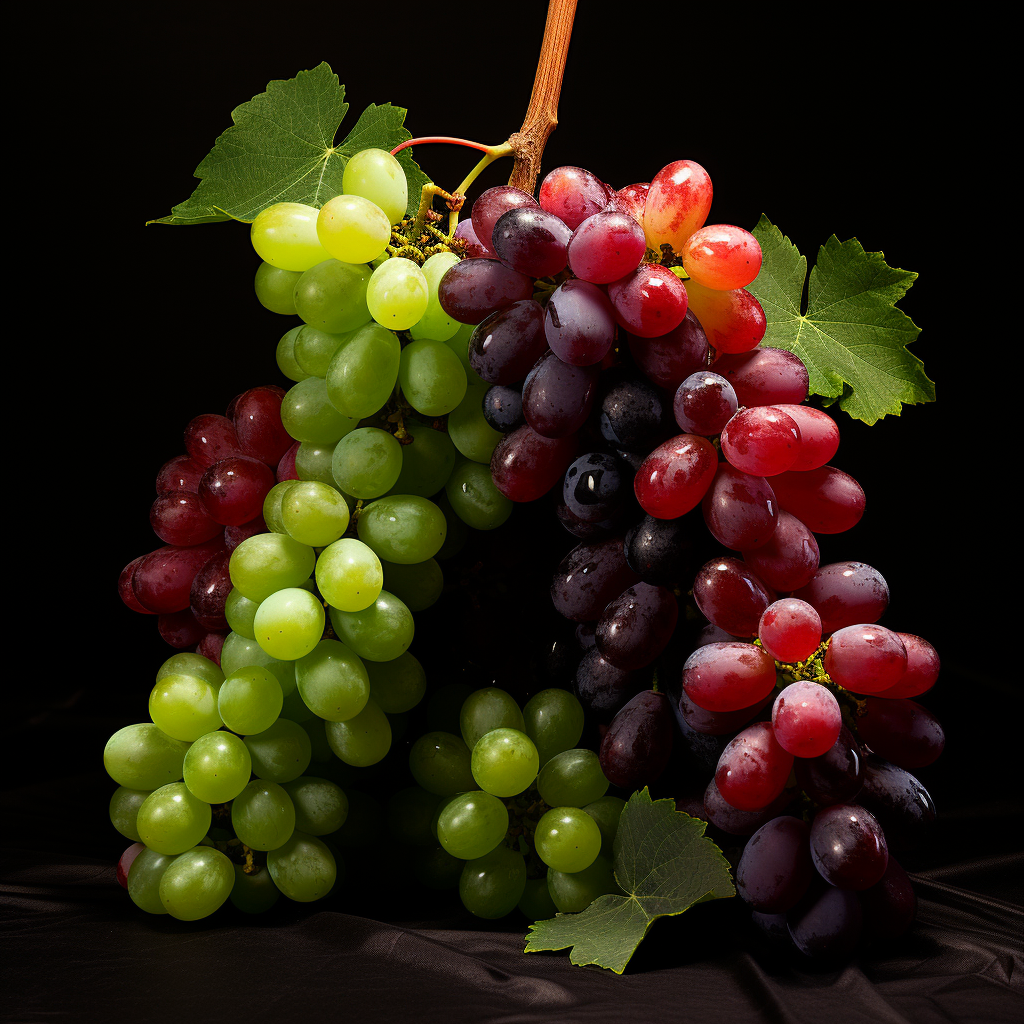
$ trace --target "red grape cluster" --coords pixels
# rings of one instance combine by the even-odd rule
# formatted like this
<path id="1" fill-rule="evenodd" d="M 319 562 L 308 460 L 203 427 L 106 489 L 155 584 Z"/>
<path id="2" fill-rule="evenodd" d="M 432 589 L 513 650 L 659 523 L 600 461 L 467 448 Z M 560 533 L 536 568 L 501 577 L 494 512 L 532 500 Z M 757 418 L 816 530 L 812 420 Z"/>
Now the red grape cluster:
<path id="1" fill-rule="evenodd" d="M 245 538 L 267 530 L 262 515 L 264 499 L 275 482 L 297 478 L 294 459 L 298 447 L 282 425 L 280 410 L 284 391 L 277 386 L 259 386 L 233 398 L 225 415 L 203 414 L 191 419 L 184 432 L 185 453 L 163 464 L 156 478 L 157 497 L 150 509 L 150 523 L 164 545 L 131 561 L 120 573 L 118 588 L 122 602 L 138 613 L 156 615 L 160 636 L 174 648 L 191 649 L 219 664 L 220 649 L 228 629 L 223 607 L 232 586 L 227 569 L 231 551 Z"/>

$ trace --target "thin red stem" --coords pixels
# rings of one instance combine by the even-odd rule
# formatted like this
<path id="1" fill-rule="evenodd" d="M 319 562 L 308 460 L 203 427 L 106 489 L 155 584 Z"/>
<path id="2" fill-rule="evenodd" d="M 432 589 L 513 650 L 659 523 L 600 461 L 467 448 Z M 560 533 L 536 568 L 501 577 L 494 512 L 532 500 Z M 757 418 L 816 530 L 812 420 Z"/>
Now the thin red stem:
<path id="1" fill-rule="evenodd" d="M 452 137 L 446 137 L 438 136 L 436 137 L 424 137 L 411 139 L 402 143 L 391 151 L 391 155 L 395 155 L 402 150 L 410 146 L 428 143 L 442 143 L 459 145 L 485 152 L 490 152 L 494 147 L 487 146 L 473 141 Z"/>

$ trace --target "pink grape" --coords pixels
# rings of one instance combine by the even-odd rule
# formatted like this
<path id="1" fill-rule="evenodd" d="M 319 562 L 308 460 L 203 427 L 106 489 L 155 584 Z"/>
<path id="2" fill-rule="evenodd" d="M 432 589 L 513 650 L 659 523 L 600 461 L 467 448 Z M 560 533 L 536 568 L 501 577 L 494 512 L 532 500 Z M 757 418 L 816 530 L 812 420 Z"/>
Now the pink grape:
<path id="1" fill-rule="evenodd" d="M 223 527 L 209 515 L 198 494 L 183 490 L 165 493 L 158 497 L 151 507 L 149 516 L 151 525 L 155 533 L 164 543 L 177 546 L 189 546 L 207 541 L 221 533 Z"/>
<path id="2" fill-rule="evenodd" d="M 896 633 L 879 625 L 860 624 L 845 627 L 832 634 L 823 664 L 833 682 L 856 693 L 867 694 L 879 693 L 897 684 L 905 673 L 907 666 L 907 653 L 902 641 Z"/>
<path id="3" fill-rule="evenodd" d="M 749 475 L 734 468 L 727 463 L 720 463 L 712 483 L 702 499 L 702 509 L 705 522 L 715 539 L 728 548 L 741 551 L 757 547 L 769 541 L 776 528 L 777 504 L 770 484 L 762 477 Z"/>
<path id="4" fill-rule="evenodd" d="M 156 492 L 158 496 L 175 491 L 188 491 L 194 493 L 198 492 L 198 485 L 205 468 L 200 466 L 188 455 L 179 455 L 165 463 L 158 473 L 156 480 Z"/>
<path id="5" fill-rule="evenodd" d="M 635 183 L 618 190 L 612 194 L 607 208 L 629 213 L 642 227 L 647 197 L 650 189 L 650 183 Z"/>
<path id="6" fill-rule="evenodd" d="M 900 681 L 893 686 L 881 692 L 879 696 L 889 698 L 906 698 L 919 696 L 927 692 L 935 685 L 940 669 L 940 659 L 934 647 L 927 641 L 915 635 L 906 633 L 896 633 L 903 643 L 907 653 L 907 669 Z"/>
<path id="7" fill-rule="evenodd" d="M 659 337 L 646 339 L 627 335 L 630 352 L 639 369 L 654 383 L 666 389 L 673 390 L 698 370 L 706 367 L 710 350 L 706 336 L 700 324 L 692 311 L 688 310 L 683 320 L 676 328 Z"/>
<path id="8" fill-rule="evenodd" d="M 774 594 L 745 563 L 733 558 L 721 558 L 706 563 L 698 573 L 694 583 L 693 596 L 701 612 L 710 621 L 736 637 L 748 637 L 755 634 L 762 614 L 775 598 Z"/>
<path id="9" fill-rule="evenodd" d="M 688 276 L 706 287 L 722 292 L 746 287 L 757 277 L 762 263 L 761 247 L 755 237 L 748 231 L 733 225 L 710 225 L 697 229 L 684 243 L 680 254 Z"/>
<path id="10" fill-rule="evenodd" d="M 221 461 L 208 468 L 200 483 L 199 496 L 207 511 L 214 520 L 226 526 L 237 526 L 250 521 L 261 513 L 264 499 L 275 482 L 274 474 L 267 465 L 255 459 L 246 457 L 231 457 Z"/>
<path id="11" fill-rule="evenodd" d="M 682 678 L 682 685 L 686 695 L 698 708 L 714 713 L 737 712 L 750 708 L 767 699 L 776 684 L 776 670 L 774 661 L 764 650 L 756 645 L 733 640 L 704 645 L 693 652 L 685 662 Z"/>
<path id="12" fill-rule="evenodd" d="M 574 231 L 583 221 L 604 209 L 614 191 L 589 171 L 577 166 L 561 166 L 548 173 L 541 183 L 539 194 L 540 206 L 557 217 Z"/>
<path id="13" fill-rule="evenodd" d="M 128 884 L 127 880 L 131 867 L 139 853 L 145 849 L 145 845 L 141 843 L 134 843 L 125 850 L 118 862 L 116 868 L 116 879 L 119 885 L 126 889 Z"/>
<path id="14" fill-rule="evenodd" d="M 713 191 L 710 176 L 701 165 L 691 160 L 678 160 L 663 167 L 652 180 L 644 210 L 644 226 L 648 244 L 658 252 L 663 244 L 669 244 L 677 253 L 682 251 L 684 242 L 705 222 L 711 207 Z"/>
<path id="15" fill-rule="evenodd" d="M 568 260 L 570 268 L 577 278 L 597 284 L 605 284 L 618 280 L 637 268 L 645 255 L 646 245 L 643 229 L 629 213 L 605 210 L 584 220 L 574 231 L 568 245 Z"/>
<path id="16" fill-rule="evenodd" d="M 801 404 L 807 396 L 809 377 L 805 364 L 794 354 L 782 349 L 759 347 L 743 353 L 720 355 L 712 365 L 712 369 L 728 379 L 736 391 L 740 406 L 777 406 L 781 404 Z"/>
<path id="17" fill-rule="evenodd" d="M 843 561 L 820 566 L 808 583 L 793 592 L 792 596 L 808 602 L 817 610 L 821 618 L 823 635 L 827 635 L 847 626 L 877 622 L 888 606 L 889 590 L 886 581 L 878 571 L 865 563 L 854 561 Z"/>
<path id="18" fill-rule="evenodd" d="M 643 338 L 654 338 L 667 334 L 683 321 L 687 308 L 687 294 L 683 282 L 667 268 L 657 264 L 641 264 L 635 271 L 608 285 L 608 292 L 618 324 L 634 335 Z"/>
<path id="19" fill-rule="evenodd" d="M 762 614 L 758 628 L 758 635 L 764 648 L 776 661 L 784 663 L 796 663 L 804 661 L 816 651 L 821 642 L 822 633 L 820 616 L 813 606 L 804 601 L 790 597 L 774 601 Z"/>
<path id="20" fill-rule="evenodd" d="M 228 457 L 242 454 L 240 446 L 233 424 L 226 417 L 213 414 L 202 414 L 192 419 L 185 429 L 184 440 L 186 449 L 193 462 L 204 469 Z"/>
<path id="21" fill-rule="evenodd" d="M 944 749 L 945 735 L 941 724 L 926 708 L 911 700 L 869 696 L 866 700 L 866 713 L 856 721 L 862 740 L 884 759 L 901 768 L 910 770 L 928 766 L 938 758 Z"/>
<path id="22" fill-rule="evenodd" d="M 789 471 L 773 476 L 772 484 L 781 507 L 801 520 L 815 533 L 830 534 L 845 532 L 857 524 L 863 515 L 866 501 L 864 490 L 853 477 L 831 466 L 825 466 L 805 472 Z"/>
<path id="23" fill-rule="evenodd" d="M 772 708 L 772 725 L 775 737 L 783 748 L 796 757 L 813 758 L 825 754 L 837 741 L 842 725 L 841 711 L 838 702 L 832 693 L 822 685 L 808 680 L 802 680 L 788 685 L 777 697 Z"/>
<path id="24" fill-rule="evenodd" d="M 496 223 L 501 216 L 513 209 L 522 208 L 536 208 L 538 204 L 531 195 L 520 189 L 507 185 L 493 187 L 483 192 L 473 204 L 471 212 L 471 224 L 478 243 L 486 249 L 491 249 L 493 254 L 492 233 Z"/>
<path id="25" fill-rule="evenodd" d="M 719 434 L 738 409 L 738 401 L 734 388 L 725 378 L 709 370 L 704 370 L 692 374 L 680 383 L 673 401 L 673 411 L 677 423 L 684 432 L 709 437 Z"/>
<path id="26" fill-rule="evenodd" d="M 790 416 L 796 423 L 800 431 L 800 444 L 796 460 L 791 469 L 802 472 L 820 468 L 830 461 L 837 451 L 840 439 L 838 426 L 832 418 L 822 411 L 806 405 L 785 404 L 774 407 Z"/>
<path id="27" fill-rule="evenodd" d="M 700 322 L 710 343 L 718 354 L 732 354 L 747 353 L 756 348 L 765 336 L 767 329 L 767 319 L 759 302 L 750 292 L 742 288 L 729 291 L 717 291 L 703 287 L 692 279 L 686 282 L 689 306 Z"/>
<path id="28" fill-rule="evenodd" d="M 743 551 L 743 558 L 766 584 L 778 591 L 791 592 L 809 583 L 818 570 L 820 557 L 818 544 L 811 531 L 793 515 L 781 509 L 777 511 L 775 529 L 768 541 L 755 548 Z"/>
<path id="29" fill-rule="evenodd" d="M 774 476 L 791 468 L 797 458 L 800 442 L 800 432 L 795 421 L 789 416 L 773 407 L 756 407 L 741 410 L 728 422 L 722 432 L 720 440 L 723 453 L 731 465 L 743 472 L 762 477 Z"/>
<path id="30" fill-rule="evenodd" d="M 793 765 L 793 756 L 778 743 L 770 722 L 756 722 L 742 730 L 722 751 L 715 774 L 715 782 L 722 797 L 737 810 L 756 811 L 765 808 L 783 792 Z"/>

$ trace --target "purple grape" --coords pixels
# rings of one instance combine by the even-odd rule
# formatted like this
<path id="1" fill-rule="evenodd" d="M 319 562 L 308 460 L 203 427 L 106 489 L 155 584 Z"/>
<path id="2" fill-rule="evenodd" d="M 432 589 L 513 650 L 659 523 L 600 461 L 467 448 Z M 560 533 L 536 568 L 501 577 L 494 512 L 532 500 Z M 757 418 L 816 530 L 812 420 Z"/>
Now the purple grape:
<path id="1" fill-rule="evenodd" d="M 552 294 L 547 304 L 545 318 L 545 334 L 549 346 L 564 362 L 581 367 L 598 363 L 610 352 L 615 340 L 616 327 L 611 304 L 605 293 L 595 285 L 579 280 L 569 280 L 560 285 Z"/>
<path id="2" fill-rule="evenodd" d="M 479 196 L 472 206 L 471 217 L 472 224 L 476 237 L 482 245 L 493 250 L 492 235 L 495 224 L 501 216 L 513 209 L 527 207 L 537 207 L 537 202 L 531 195 L 520 189 L 507 185 L 489 188 Z"/>
<path id="3" fill-rule="evenodd" d="M 793 817 L 782 816 L 774 819 L 757 830 L 745 847 L 736 869 L 736 889 L 741 898 L 758 912 L 779 913 L 788 911 L 804 896 L 814 876 L 814 870 L 809 849 L 810 827 L 803 821 Z"/>
<path id="4" fill-rule="evenodd" d="M 710 347 L 704 332 L 692 311 L 688 310 L 680 325 L 664 335 L 654 338 L 646 339 L 628 335 L 629 348 L 637 365 L 646 377 L 660 387 L 674 391 L 688 376 L 707 366 Z"/>
<path id="5" fill-rule="evenodd" d="M 671 639 L 678 617 L 678 605 L 674 594 L 666 588 L 645 583 L 639 583 L 625 591 L 607 605 L 598 623 L 595 634 L 597 647 L 608 661 L 622 669 L 635 670 L 648 665 L 658 657 Z"/>
<path id="6" fill-rule="evenodd" d="M 863 911 L 865 933 L 872 938 L 881 941 L 889 940 L 899 937 L 909 929 L 915 917 L 917 901 L 910 878 L 894 858 L 890 855 L 885 873 L 877 884 L 861 893 L 861 903 Z"/>
<path id="7" fill-rule="evenodd" d="M 519 301 L 532 299 L 533 283 L 531 279 L 508 268 L 497 260 L 474 258 L 463 260 L 451 267 L 441 280 L 438 290 L 438 302 L 449 316 L 463 324 L 477 324 L 498 311 Z"/>
<path id="8" fill-rule="evenodd" d="M 673 407 L 676 422 L 684 432 L 710 437 L 719 434 L 737 410 L 738 402 L 735 390 L 729 380 L 709 370 L 702 370 L 688 376 L 679 386 L 674 396 Z"/>
<path id="9" fill-rule="evenodd" d="M 638 267 L 646 253 L 646 242 L 643 228 L 633 217 L 623 212 L 605 210 L 586 219 L 574 231 L 568 245 L 568 260 L 573 273 L 581 280 L 598 284 L 607 284 L 626 276 Z"/>
<path id="10" fill-rule="evenodd" d="M 888 860 L 888 849 L 882 828 L 872 814 L 858 804 L 838 804 L 823 809 L 815 816 L 811 829 L 811 854 L 817 870 L 829 884 L 844 889 L 860 890 L 867 889 L 882 879 Z"/>
<path id="11" fill-rule="evenodd" d="M 642 684 L 639 673 L 617 668 L 605 659 L 598 649 L 593 646 L 586 651 L 577 668 L 574 691 L 584 708 L 605 719 L 614 715 L 634 696 Z"/>
<path id="12" fill-rule="evenodd" d="M 566 472 L 563 484 L 563 501 L 578 519 L 589 523 L 612 519 L 619 512 L 632 493 L 632 471 L 614 456 L 606 453 L 589 453 L 576 459 Z"/>
<path id="13" fill-rule="evenodd" d="M 853 892 L 828 886 L 812 886 L 811 890 L 787 915 L 790 936 L 799 951 L 809 957 L 817 959 L 846 959 L 854 950 L 862 933 L 862 911 L 858 896 Z"/>
<path id="14" fill-rule="evenodd" d="M 834 745 L 822 755 L 809 759 L 798 758 L 795 763 L 796 778 L 799 785 L 813 801 L 823 806 L 849 802 L 855 798 L 862 790 L 864 774 L 864 761 L 859 745 L 850 731 L 843 726 Z"/>
<path id="15" fill-rule="evenodd" d="M 600 400 L 600 430 L 603 437 L 617 448 L 648 454 L 673 432 L 668 427 L 663 394 L 649 382 L 640 378 L 612 375 L 611 384 L 603 385 Z"/>
<path id="16" fill-rule="evenodd" d="M 682 687 L 680 682 L 669 687 L 670 695 L 677 707 L 677 717 L 686 722 L 689 727 L 699 733 L 718 736 L 731 736 L 746 726 L 773 698 L 772 692 L 758 702 L 748 707 L 733 711 L 709 711 L 700 707 L 691 700 Z"/>
<path id="17" fill-rule="evenodd" d="M 646 516 L 626 533 L 625 546 L 627 562 L 645 583 L 671 585 L 690 580 L 707 556 L 703 536 L 696 536 L 691 523 L 682 518 L 674 519 L 662 519 Z"/>
<path id="18" fill-rule="evenodd" d="M 531 299 L 522 299 L 486 317 L 474 330 L 469 342 L 468 353 L 470 365 L 482 379 L 490 383 L 510 385 L 523 380 L 546 348 L 543 327 L 544 312 L 539 303 Z"/>
<path id="19" fill-rule="evenodd" d="M 746 811 L 735 808 L 724 799 L 719 790 L 716 782 L 713 777 L 705 792 L 704 805 L 709 821 L 724 832 L 733 835 L 747 836 L 752 835 L 767 822 L 778 816 L 792 801 L 792 794 L 787 790 L 783 790 L 767 807 L 753 811 Z"/>
<path id="20" fill-rule="evenodd" d="M 718 467 L 713 481 L 702 499 L 702 509 L 705 522 L 712 536 L 725 547 L 738 551 L 743 551 L 758 547 L 771 539 L 776 527 L 778 508 L 774 492 L 766 479 L 740 471 L 723 461 Z"/>
<path id="21" fill-rule="evenodd" d="M 504 433 L 509 433 L 516 429 L 523 423 L 522 397 L 520 388 L 507 385 L 494 385 L 485 393 L 483 401 L 483 416 L 487 423 L 494 429 Z"/>
<path id="22" fill-rule="evenodd" d="M 626 562 L 621 537 L 581 544 L 569 552 L 559 565 L 554 576 L 551 589 L 552 600 L 557 611 L 566 618 L 579 622 L 593 622 L 599 619 L 607 604 L 626 589 L 640 580 Z"/>
<path id="23" fill-rule="evenodd" d="M 651 690 L 645 690 L 635 696 L 616 715 L 602 741 L 599 756 L 602 770 L 611 783 L 624 789 L 633 789 L 657 780 L 668 765 L 671 755 L 674 727 L 671 709 L 665 694 Z"/>
<path id="24" fill-rule="evenodd" d="M 583 426 L 589 415 L 593 403 L 599 372 L 598 367 L 578 367 L 562 362 L 550 349 L 541 356 L 529 373 L 524 383 L 522 396 L 524 417 L 533 430 L 544 437 L 559 438 L 573 434 Z"/>
<path id="25" fill-rule="evenodd" d="M 535 206 L 517 208 L 504 213 L 495 224 L 490 243 L 503 263 L 513 270 L 534 278 L 553 276 L 565 269 L 567 262 L 567 247 L 571 234 L 569 228 L 555 215 Z"/>
<path id="26" fill-rule="evenodd" d="M 874 754 L 869 754 L 865 760 L 863 772 L 863 787 L 858 796 L 858 802 L 869 809 L 883 825 L 887 833 L 898 839 L 913 839 L 935 820 L 936 808 L 929 792 L 915 776 L 903 769 L 886 761 Z"/>

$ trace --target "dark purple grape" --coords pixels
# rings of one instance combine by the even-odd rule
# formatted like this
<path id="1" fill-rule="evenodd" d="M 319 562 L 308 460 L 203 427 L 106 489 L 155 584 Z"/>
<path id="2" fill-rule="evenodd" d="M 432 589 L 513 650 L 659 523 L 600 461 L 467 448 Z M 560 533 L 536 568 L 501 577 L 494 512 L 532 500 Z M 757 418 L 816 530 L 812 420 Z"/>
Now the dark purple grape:
<path id="1" fill-rule="evenodd" d="M 890 855 L 885 873 L 877 884 L 861 893 L 861 903 L 863 911 L 865 935 L 879 941 L 887 941 L 903 935 L 912 925 L 916 912 L 917 901 L 910 878 L 894 858 Z"/>
<path id="2" fill-rule="evenodd" d="M 703 778 L 714 775 L 717 765 L 728 738 L 716 737 L 696 732 L 680 717 L 677 703 L 672 701 L 673 708 L 681 740 L 681 753 L 683 758 L 695 771 L 698 777 Z M 697 815 L 707 820 L 707 813 L 704 809 L 703 790 L 701 796 L 701 814 Z"/>
<path id="3" fill-rule="evenodd" d="M 593 648 L 596 642 L 595 635 L 595 624 L 591 623 L 578 623 L 575 628 L 575 637 L 580 650 L 585 652 Z"/>
<path id="4" fill-rule="evenodd" d="M 792 942 L 789 932 L 786 914 L 766 914 L 758 912 L 752 912 L 751 921 L 763 937 L 770 945 L 782 948 L 792 949 Z"/>
<path id="5" fill-rule="evenodd" d="M 563 501 L 576 517 L 585 522 L 598 522 L 614 518 L 620 511 L 632 493 L 633 474 L 618 458 L 605 453 L 589 453 L 576 459 L 567 470 L 563 484 Z"/>
<path id="6" fill-rule="evenodd" d="M 714 478 L 702 501 L 702 510 L 705 522 L 710 532 L 724 546 L 739 552 L 758 547 L 771 539 L 776 527 L 778 507 L 773 490 L 766 479 L 742 472 L 723 461 L 718 467 Z"/>
<path id="7" fill-rule="evenodd" d="M 814 801 L 823 806 L 851 802 L 862 790 L 864 774 L 864 760 L 860 748 L 851 732 L 844 725 L 835 743 L 826 753 L 814 758 L 797 758 L 795 762 L 796 779 L 800 787 Z"/>
<path id="8" fill-rule="evenodd" d="M 580 544 L 569 552 L 559 565 L 552 581 L 551 594 L 555 608 L 563 616 L 576 622 L 593 622 L 599 619 L 607 603 L 640 580 L 625 561 L 622 538 L 611 538 L 600 542 Z"/>
<path id="9" fill-rule="evenodd" d="M 905 769 L 915 769 L 928 766 L 940 756 L 945 744 L 945 735 L 941 724 L 930 711 L 915 701 L 900 698 L 870 697 L 866 698 L 865 712 L 856 722 L 861 739 L 880 756 Z"/>
<path id="10" fill-rule="evenodd" d="M 627 562 L 645 583 L 671 585 L 690 581 L 708 554 L 704 550 L 704 536 L 695 534 L 693 523 L 682 519 L 662 519 L 647 516 L 628 531 L 625 538 L 625 550 Z"/>
<path id="11" fill-rule="evenodd" d="M 482 379 L 493 384 L 511 385 L 523 380 L 546 348 L 543 327 L 544 312 L 539 303 L 531 299 L 524 299 L 513 303 L 487 317 L 474 330 L 469 342 L 468 353 L 470 365 Z"/>
<path id="12" fill-rule="evenodd" d="M 854 950 L 862 933 L 862 910 L 857 894 L 848 890 L 815 885 L 787 915 L 790 936 L 800 953 L 815 959 L 846 959 Z"/>
<path id="13" fill-rule="evenodd" d="M 490 188 L 484 191 L 473 204 L 471 214 L 472 225 L 477 238 L 482 245 L 493 249 L 492 238 L 494 226 L 501 216 L 513 209 L 527 207 L 538 207 L 538 202 L 528 193 L 509 184 Z"/>
<path id="14" fill-rule="evenodd" d="M 558 438 L 573 434 L 583 426 L 590 414 L 599 375 L 599 368 L 572 366 L 563 362 L 550 350 L 541 355 L 525 380 L 522 397 L 524 417 L 533 430 L 545 437 Z"/>
<path id="15" fill-rule="evenodd" d="M 640 378 L 613 375 L 612 383 L 602 386 L 600 398 L 600 430 L 603 437 L 617 448 L 647 454 L 659 445 L 673 430 L 666 424 L 665 397 L 653 384 Z"/>
<path id="16" fill-rule="evenodd" d="M 530 278 L 512 270 L 496 260 L 475 258 L 463 260 L 453 266 L 443 277 L 438 288 L 438 300 L 445 312 L 460 323 L 477 325 L 496 312 L 518 301 L 529 300 L 533 293 L 533 283 Z"/>
<path id="17" fill-rule="evenodd" d="M 655 781 L 664 771 L 670 761 L 674 728 L 671 709 L 665 694 L 652 690 L 645 690 L 635 696 L 616 715 L 602 741 L 599 756 L 602 770 L 612 784 L 630 790 Z"/>
<path id="18" fill-rule="evenodd" d="M 825 808 L 817 813 L 811 827 L 811 854 L 817 870 L 829 884 L 843 889 L 864 890 L 877 883 L 884 873 L 888 859 L 888 849 L 882 827 L 869 811 L 857 804 L 840 804 Z"/>
<path id="19" fill-rule="evenodd" d="M 538 278 L 555 275 L 565 269 L 568 260 L 566 248 L 573 232 L 558 217 L 536 206 L 523 206 L 504 213 L 495 223 L 491 238 L 491 246 L 505 265 L 519 273 Z"/>
<path id="20" fill-rule="evenodd" d="M 670 695 L 677 707 L 677 717 L 685 721 L 690 728 L 699 733 L 718 736 L 732 736 L 747 725 L 773 699 L 774 691 L 752 706 L 733 711 L 724 711 L 714 712 L 701 708 L 690 699 L 682 687 L 681 682 L 672 685 L 669 689 Z"/>
<path id="21" fill-rule="evenodd" d="M 545 334 L 549 346 L 564 362 L 581 366 L 590 365 L 600 362 L 612 348 L 616 334 L 616 326 L 610 301 L 603 290 L 584 281 L 572 279 L 559 286 L 549 298 L 545 315 Z"/>
<path id="22" fill-rule="evenodd" d="M 509 433 L 518 428 L 523 423 L 522 400 L 521 390 L 514 386 L 498 384 L 489 388 L 483 398 L 483 414 L 486 421 L 492 428 L 503 433 Z"/>
<path id="23" fill-rule="evenodd" d="M 909 772 L 870 753 L 865 759 L 863 774 L 863 788 L 858 795 L 858 802 L 869 809 L 882 824 L 889 836 L 899 839 L 913 839 L 935 821 L 936 809 L 929 792 L 918 779 Z"/>
<path id="24" fill-rule="evenodd" d="M 678 619 L 678 605 L 674 594 L 666 588 L 638 582 L 606 605 L 595 632 L 597 647 L 608 661 L 620 668 L 630 670 L 640 669 L 655 660 L 665 648 L 671 638 Z"/>
<path id="25" fill-rule="evenodd" d="M 720 375 L 709 370 L 702 370 L 688 376 L 679 386 L 674 396 L 673 407 L 676 422 L 683 431 L 709 437 L 719 434 L 737 410 L 738 404 L 736 393 L 730 382 Z"/>
<path id="26" fill-rule="evenodd" d="M 628 336 L 629 349 L 638 367 L 649 380 L 663 388 L 673 391 L 689 376 L 707 365 L 710 348 L 706 336 L 693 311 L 688 309 L 682 323 L 671 331 L 659 337 L 647 339 Z"/>
<path id="27" fill-rule="evenodd" d="M 725 800 L 718 788 L 716 781 L 713 777 L 705 792 L 704 805 L 709 821 L 724 832 L 733 835 L 747 836 L 752 835 L 766 823 L 779 815 L 792 801 L 791 791 L 783 790 L 767 807 L 754 811 L 745 811 L 734 807 Z"/>
<path id="28" fill-rule="evenodd" d="M 500 440 L 493 452 L 490 464 L 492 479 L 498 490 L 512 501 L 521 502 L 533 501 L 550 491 L 562 478 L 566 469 L 576 455 L 578 445 L 575 435 L 557 439 L 544 438 L 525 424 Z"/>
<path id="29" fill-rule="evenodd" d="M 757 830 L 745 847 L 736 869 L 736 888 L 740 897 L 758 912 L 779 913 L 788 911 L 804 896 L 814 876 L 814 870 L 809 849 L 810 829 L 806 822 L 794 817 L 783 816 L 775 818 Z"/>
<path id="30" fill-rule="evenodd" d="M 639 673 L 617 668 L 605 659 L 593 645 L 584 655 L 577 667 L 574 690 L 583 707 L 605 720 L 617 713 L 636 693 L 643 683 Z"/>

